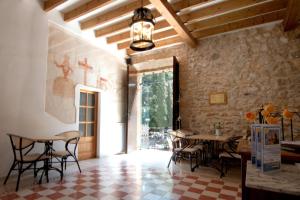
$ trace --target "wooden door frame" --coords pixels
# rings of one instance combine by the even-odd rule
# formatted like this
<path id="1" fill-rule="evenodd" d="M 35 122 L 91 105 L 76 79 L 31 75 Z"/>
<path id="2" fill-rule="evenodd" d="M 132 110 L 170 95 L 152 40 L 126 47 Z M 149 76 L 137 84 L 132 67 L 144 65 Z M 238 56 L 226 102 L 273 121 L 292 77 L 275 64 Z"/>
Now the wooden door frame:
<path id="1" fill-rule="evenodd" d="M 125 149 L 125 153 L 128 153 L 129 139 L 129 109 L 128 105 L 129 103 L 129 83 L 130 79 L 129 78 L 130 74 L 135 74 L 137 77 L 141 72 L 142 74 L 147 73 L 151 73 L 154 71 L 156 72 L 161 71 L 172 69 L 174 75 L 173 78 L 173 112 L 172 129 L 175 130 L 180 126 L 178 122 L 178 119 L 180 115 L 180 109 L 179 111 L 180 105 L 180 87 L 179 78 L 180 80 L 179 73 L 179 67 L 180 65 L 175 55 L 171 57 L 167 57 L 171 59 L 172 59 L 172 65 L 168 66 L 165 66 L 158 69 L 139 71 L 135 70 L 130 57 L 126 58 L 127 70 L 127 97 L 126 116 L 126 120 Z M 142 61 L 145 62 L 147 61 Z"/>
<path id="2" fill-rule="evenodd" d="M 101 109 L 100 111 L 101 105 L 101 95 L 103 91 L 102 89 L 86 86 L 81 84 L 77 84 L 75 87 L 75 99 L 76 117 L 76 129 L 79 129 L 79 119 L 80 101 L 80 93 L 82 90 L 87 91 L 98 93 L 97 98 L 97 122 L 96 141 L 96 156 L 97 158 L 100 157 L 100 129 L 101 123 L 100 125 L 101 117 Z M 77 154 L 78 152 L 78 147 L 77 149 Z"/>
<path id="3" fill-rule="evenodd" d="M 173 126 L 173 130 L 176 130 L 180 128 L 181 126 L 180 113 L 180 80 L 179 63 L 176 57 L 174 55 L 173 58 Z"/>

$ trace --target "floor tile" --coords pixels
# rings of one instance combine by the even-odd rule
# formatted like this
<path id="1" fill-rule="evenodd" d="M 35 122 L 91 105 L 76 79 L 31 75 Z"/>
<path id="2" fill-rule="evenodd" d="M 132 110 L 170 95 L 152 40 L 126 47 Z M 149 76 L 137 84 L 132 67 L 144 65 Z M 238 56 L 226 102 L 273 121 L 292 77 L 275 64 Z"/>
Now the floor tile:
<path id="1" fill-rule="evenodd" d="M 114 156 L 115 159 L 97 159 L 85 161 L 81 161 L 82 167 L 81 175 L 75 165 L 68 167 L 65 173 L 64 181 L 60 181 L 59 177 L 51 177 L 49 183 L 44 183 L 41 185 L 34 185 L 27 187 L 21 188 L 19 192 L 10 192 L 0 195 L 0 200 L 70 200 L 74 199 L 83 200 L 178 200 L 189 200 L 193 199 L 214 200 L 216 199 L 241 200 L 240 180 L 232 178 L 234 180 L 220 179 L 217 170 L 214 175 L 207 173 L 204 168 L 195 173 L 189 171 L 188 163 L 185 171 L 183 163 L 179 163 L 171 166 L 168 171 L 165 161 L 168 161 L 169 156 L 168 152 L 154 152 L 153 158 L 148 152 L 144 152 L 148 156 L 138 157 L 127 155 Z M 168 155 L 164 160 L 159 158 L 160 154 Z"/>

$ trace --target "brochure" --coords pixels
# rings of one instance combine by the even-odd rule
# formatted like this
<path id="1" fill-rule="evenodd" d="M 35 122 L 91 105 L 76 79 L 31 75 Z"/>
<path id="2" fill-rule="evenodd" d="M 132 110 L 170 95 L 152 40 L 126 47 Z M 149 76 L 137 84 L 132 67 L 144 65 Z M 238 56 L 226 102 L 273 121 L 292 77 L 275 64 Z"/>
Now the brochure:
<path id="1" fill-rule="evenodd" d="M 260 124 L 256 126 L 255 127 L 255 134 L 256 150 L 256 166 L 257 168 L 261 168 L 261 164 L 262 148 L 262 130 L 261 126 L 263 125 Z"/>
<path id="2" fill-rule="evenodd" d="M 251 160 L 252 164 L 256 164 L 256 138 L 255 140 L 256 136 L 256 127 L 259 125 L 255 124 L 252 124 L 251 127 Z"/>
<path id="3" fill-rule="evenodd" d="M 261 154 L 262 152 L 261 168 L 263 172 L 271 171 L 280 169 L 281 163 L 281 147 L 280 143 L 281 133 L 281 129 L 280 125 L 263 125 L 262 138 L 262 149 Z"/>

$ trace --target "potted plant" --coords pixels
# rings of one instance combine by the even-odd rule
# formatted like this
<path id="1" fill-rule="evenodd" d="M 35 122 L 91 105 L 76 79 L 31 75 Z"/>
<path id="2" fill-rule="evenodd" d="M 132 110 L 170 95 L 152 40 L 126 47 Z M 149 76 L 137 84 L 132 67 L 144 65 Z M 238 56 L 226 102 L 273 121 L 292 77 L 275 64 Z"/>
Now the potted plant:
<path id="1" fill-rule="evenodd" d="M 223 123 L 219 122 L 218 122 L 214 124 L 215 134 L 215 135 L 219 136 L 222 135 L 221 129 L 223 128 Z"/>

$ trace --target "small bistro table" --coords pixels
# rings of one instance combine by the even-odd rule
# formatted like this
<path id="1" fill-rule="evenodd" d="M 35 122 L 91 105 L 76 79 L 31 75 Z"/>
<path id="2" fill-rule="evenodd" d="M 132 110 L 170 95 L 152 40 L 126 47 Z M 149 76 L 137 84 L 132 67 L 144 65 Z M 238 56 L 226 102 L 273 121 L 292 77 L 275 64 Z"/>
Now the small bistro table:
<path id="1" fill-rule="evenodd" d="M 65 141 L 66 139 L 65 137 L 61 136 L 55 136 L 57 135 L 49 136 L 50 135 L 44 136 L 34 135 L 24 136 L 16 135 L 25 139 L 26 139 L 39 143 L 44 143 L 45 145 L 45 151 L 44 151 L 46 155 L 52 156 L 53 144 L 54 141 Z M 63 176 L 63 171 L 55 167 L 53 167 L 51 161 L 48 167 L 47 170 L 55 170 L 59 172 L 62 180 Z M 44 170 L 40 178 L 39 183 L 43 182 L 42 181 L 42 178 L 44 174 L 45 170 Z"/>
<path id="2" fill-rule="evenodd" d="M 226 134 L 224 134 L 219 136 L 212 134 L 199 134 L 195 135 L 187 136 L 188 139 L 195 140 L 202 140 L 213 141 L 222 142 L 226 142 L 233 136 Z"/>

